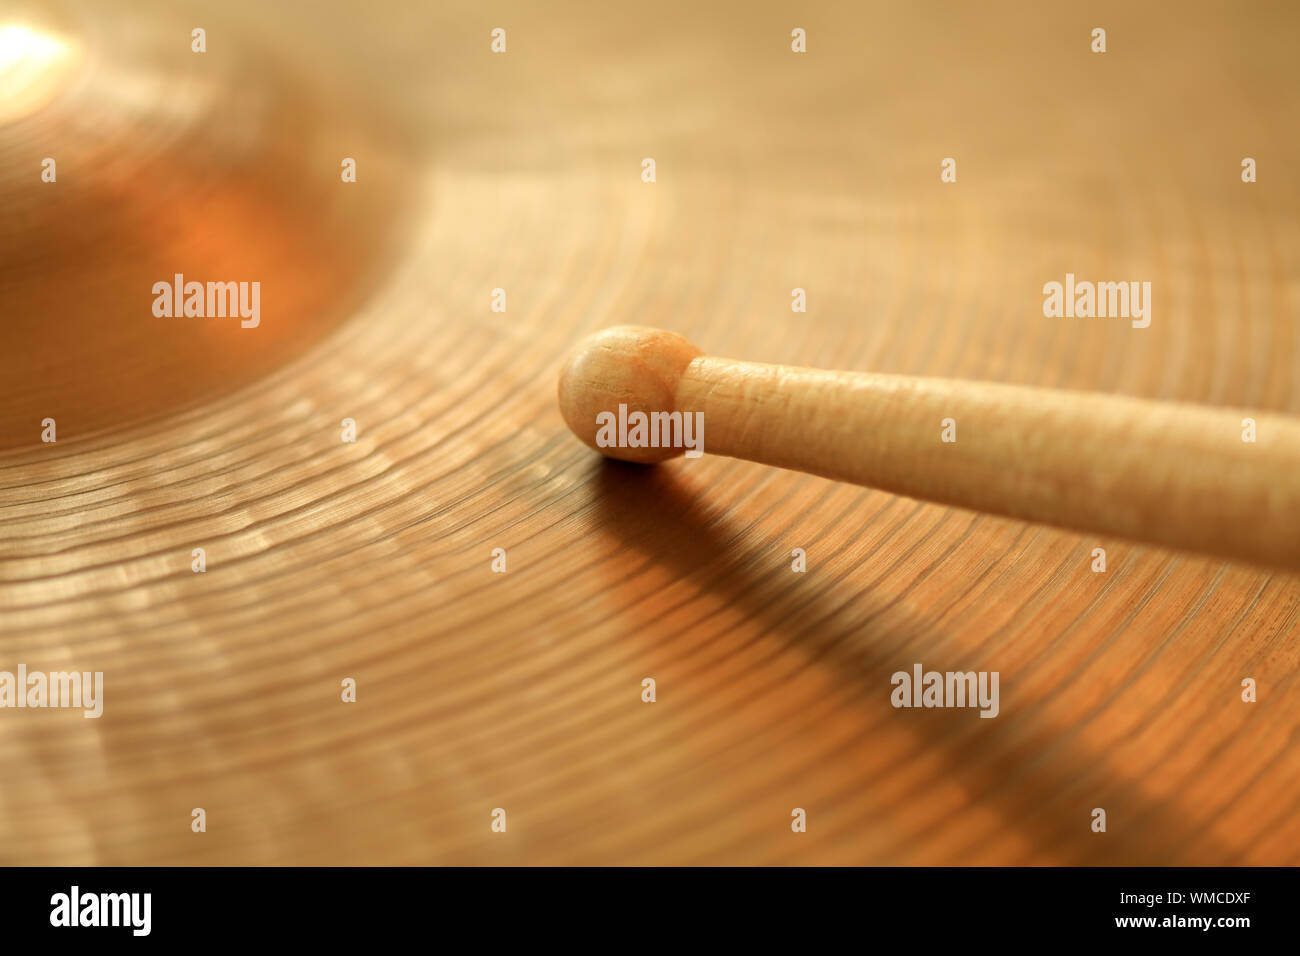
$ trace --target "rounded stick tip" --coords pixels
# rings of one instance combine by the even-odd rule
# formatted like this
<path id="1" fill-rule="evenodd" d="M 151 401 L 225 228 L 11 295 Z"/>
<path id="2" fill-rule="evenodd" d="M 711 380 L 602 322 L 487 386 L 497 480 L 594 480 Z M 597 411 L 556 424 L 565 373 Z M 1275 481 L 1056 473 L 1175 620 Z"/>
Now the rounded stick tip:
<path id="1" fill-rule="evenodd" d="M 680 455 L 684 449 L 669 447 L 600 447 L 596 440 L 599 413 L 608 412 L 618 418 L 622 404 L 627 414 L 637 411 L 645 413 L 674 411 L 678 383 L 687 366 L 703 353 L 685 338 L 675 333 L 647 327 L 624 325 L 601 330 L 582 340 L 565 363 L 558 381 L 558 399 L 562 416 L 572 431 L 589 446 L 607 456 L 633 462 L 652 463 Z"/>

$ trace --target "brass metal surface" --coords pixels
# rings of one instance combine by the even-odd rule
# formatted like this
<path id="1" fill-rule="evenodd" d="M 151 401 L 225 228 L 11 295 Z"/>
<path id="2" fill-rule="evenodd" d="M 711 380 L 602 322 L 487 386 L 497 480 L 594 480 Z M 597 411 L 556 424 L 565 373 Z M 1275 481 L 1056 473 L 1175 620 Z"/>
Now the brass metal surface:
<path id="1" fill-rule="evenodd" d="M 104 717 L 54 710 L 0 710 L 0 864 L 560 863 L 1223 864 L 1300 862 L 1300 578 L 955 510 L 709 455 L 652 469 L 604 462 L 569 434 L 555 405 L 555 373 L 572 342 L 617 321 L 676 329 L 710 352 L 759 361 L 1065 387 L 1300 414 L 1300 209 L 1295 6 L 1207 4 L 845 4 L 343 3 L 104 4 L 66 0 L 12 14 L 66 45 L 65 55 L 14 80 L 0 119 L 0 397 L 0 668 L 103 671 Z M 1041 287 L 1065 274 L 1153 282 L 1152 325 L 1043 317 Z M 1001 714 L 892 709 L 890 673 L 913 665 L 1001 673 Z M 262 282 L 262 322 L 154 317 L 150 285 L 174 275 Z M 1108 28 L 1109 52 L 1088 51 L 1093 26 Z M 1240 182 L 1242 157 L 1258 159 L 1259 182 Z M 942 158 L 957 158 L 958 182 L 939 182 Z M 807 29 L 808 53 L 791 53 L 791 28 Z M 190 52 L 191 28 L 207 29 L 207 53 Z M 357 159 L 357 183 L 340 182 L 342 158 Z M 58 420 L 58 443 L 41 443 L 43 418 Z M 1091 832 L 1092 808 L 1107 808 L 1108 832 Z M 808 833 L 790 832 L 794 807 L 807 809 Z M 507 29 L 507 53 L 490 51 L 492 28 Z M 792 288 L 807 289 L 808 312 L 791 312 Z M 40 181 L 45 156 L 58 159 L 57 183 Z M 1258 681 L 1258 703 L 1240 701 L 1244 677 Z M 807 549 L 808 572 L 791 573 L 793 548 Z M 1093 548 L 1107 549 L 1108 572 L 1091 572 Z M 357 680 L 357 703 L 339 700 L 345 677 Z"/>

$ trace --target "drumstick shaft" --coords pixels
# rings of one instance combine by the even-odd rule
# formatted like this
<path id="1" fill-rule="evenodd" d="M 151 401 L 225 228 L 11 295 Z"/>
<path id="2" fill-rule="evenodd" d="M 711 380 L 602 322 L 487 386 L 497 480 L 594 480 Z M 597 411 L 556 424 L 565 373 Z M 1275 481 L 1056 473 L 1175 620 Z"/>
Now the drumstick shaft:
<path id="1" fill-rule="evenodd" d="M 778 366 L 698 356 L 683 369 L 675 391 L 676 410 L 703 413 L 704 450 L 881 489 L 920 499 L 1055 525 L 1292 568 L 1300 568 L 1300 422 L 1285 417 L 1106 395 L 974 382 Z M 1247 416 L 1254 419 L 1254 441 L 1243 440 Z"/>

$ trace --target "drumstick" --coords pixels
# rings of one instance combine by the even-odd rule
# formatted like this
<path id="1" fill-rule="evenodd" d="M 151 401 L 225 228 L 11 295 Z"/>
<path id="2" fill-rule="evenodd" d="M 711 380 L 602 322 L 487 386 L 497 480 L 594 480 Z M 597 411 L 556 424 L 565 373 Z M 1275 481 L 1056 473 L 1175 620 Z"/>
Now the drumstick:
<path id="1" fill-rule="evenodd" d="M 1282 416 L 1100 394 L 970 381 L 769 365 L 706 356 L 683 337 L 656 329 L 618 325 L 582 341 L 561 372 L 558 391 L 562 416 L 578 437 L 607 456 L 638 462 L 660 461 L 683 453 L 691 442 L 706 451 L 886 490 L 909 497 L 1070 528 L 1288 568 L 1300 568 L 1300 421 Z"/>

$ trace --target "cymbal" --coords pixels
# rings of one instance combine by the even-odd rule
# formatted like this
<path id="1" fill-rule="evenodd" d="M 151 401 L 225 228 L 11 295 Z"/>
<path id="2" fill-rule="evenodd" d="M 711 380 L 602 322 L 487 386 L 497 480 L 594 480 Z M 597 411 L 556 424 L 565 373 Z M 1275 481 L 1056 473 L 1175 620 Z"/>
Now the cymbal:
<path id="1" fill-rule="evenodd" d="M 12 345 L 5 371 L 22 398 L 6 404 L 1 432 L 8 447 L 28 446 L 33 423 L 52 416 L 68 435 L 98 432 L 188 407 L 249 384 L 305 350 L 339 323 L 364 297 L 400 224 L 400 202 L 393 181 L 405 157 L 376 149 L 379 140 L 364 130 L 364 115 L 335 107 L 328 92 L 304 86 L 263 50 L 214 37 L 211 53 L 192 53 L 189 28 L 158 9 L 158 18 L 127 23 L 85 5 L 67 8 L 57 27 L 40 20 L 17 19 L 7 27 L 14 72 L 24 82 L 10 102 L 30 106 L 7 125 L 4 206 L 18 212 L 0 238 Z M 153 283 L 179 275 L 220 282 L 248 274 L 259 276 L 278 321 L 250 336 L 240 325 L 214 321 L 152 321 Z M 323 151 L 344 146 L 370 151 L 367 190 L 338 190 L 341 163 L 314 159 Z"/>
<path id="2" fill-rule="evenodd" d="M 1077 16 L 1018 5 L 791 9 L 779 4 L 507 5 L 230 2 L 200 13 L 143 1 L 121 18 L 86 0 L 61 0 L 0 15 L 0 267 L 6 340 L 0 365 L 0 671 L 103 673 L 102 716 L 49 707 L 0 708 L 0 864 L 1282 864 L 1300 861 L 1297 649 L 1300 579 L 1265 569 L 975 514 L 716 456 L 646 468 L 603 460 L 570 435 L 554 402 L 559 364 L 582 335 L 617 322 L 671 328 L 712 353 L 775 363 L 1011 382 L 1300 414 L 1294 277 L 1300 260 L 1293 11 L 1281 4 L 1242 20 L 1211 4 L 1116 14 L 1103 55 Z M 1044 315 L 1042 287 L 1065 276 L 1151 282 L 1151 324 Z M 999 713 L 893 705 L 893 674 L 997 671 Z M 257 324 L 206 313 L 208 282 L 261 291 Z M 184 315 L 188 281 L 203 285 L 196 315 Z"/>

